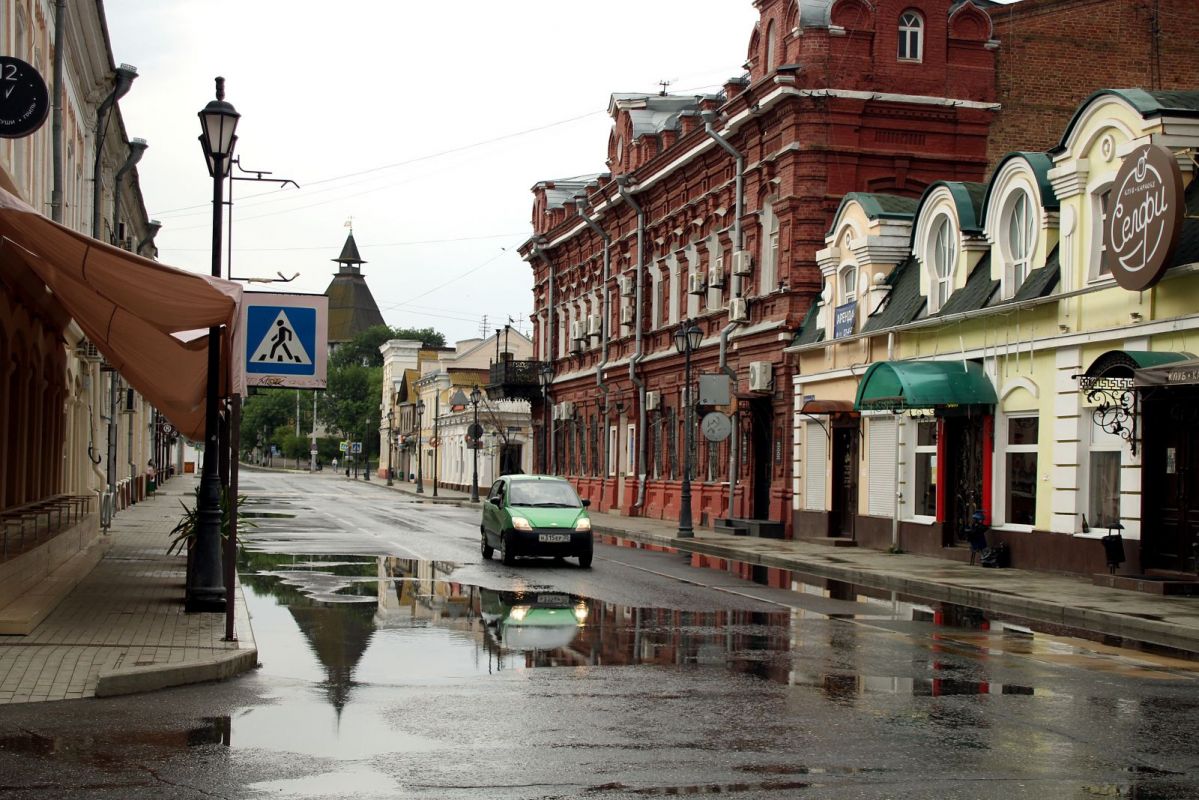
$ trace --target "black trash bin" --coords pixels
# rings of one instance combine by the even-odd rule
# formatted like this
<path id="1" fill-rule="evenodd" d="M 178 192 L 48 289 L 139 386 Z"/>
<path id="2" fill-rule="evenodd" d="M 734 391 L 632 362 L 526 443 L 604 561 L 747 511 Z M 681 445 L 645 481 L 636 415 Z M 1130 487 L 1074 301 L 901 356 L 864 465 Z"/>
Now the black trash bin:
<path id="1" fill-rule="evenodd" d="M 1118 523 L 1109 529 L 1109 533 L 1101 538 L 1107 564 L 1111 574 L 1115 574 L 1117 567 L 1126 560 L 1122 536 L 1119 531 L 1123 526 Z"/>

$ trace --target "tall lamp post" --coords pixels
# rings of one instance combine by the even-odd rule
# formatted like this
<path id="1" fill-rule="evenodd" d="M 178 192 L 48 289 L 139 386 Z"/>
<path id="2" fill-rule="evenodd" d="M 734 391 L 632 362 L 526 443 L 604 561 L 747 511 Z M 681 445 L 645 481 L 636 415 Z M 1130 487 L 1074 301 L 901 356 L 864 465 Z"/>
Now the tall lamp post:
<path id="1" fill-rule="evenodd" d="M 685 430 L 685 452 L 681 492 L 679 524 L 677 534 L 677 538 L 690 538 L 694 536 L 692 521 L 691 492 L 690 480 L 694 430 L 692 422 L 691 373 L 691 355 L 699 346 L 702 340 L 703 331 L 690 320 L 686 320 L 680 325 L 674 336 L 677 351 L 685 356 L 684 424 Z"/>
<path id="2" fill-rule="evenodd" d="M 471 502 L 478 502 L 479 498 L 478 487 L 478 448 L 481 431 L 478 420 L 478 407 L 481 396 L 480 388 L 476 385 L 472 389 L 469 396 L 473 408 L 472 445 L 472 471 Z"/>
<path id="3" fill-rule="evenodd" d="M 415 407 L 417 423 L 416 428 L 417 437 L 416 442 L 417 467 L 416 476 L 416 493 L 420 494 L 424 494 L 422 469 L 423 461 L 423 456 L 421 445 L 422 424 L 421 420 L 425 407 L 423 399 L 418 399 Z"/>
<path id="4" fill-rule="evenodd" d="M 221 327 L 215 326 L 209 328 L 206 386 L 205 443 L 197 508 L 197 520 L 192 579 L 187 591 L 186 608 L 190 611 L 219 611 L 224 609 L 226 596 L 221 566 L 222 513 L 220 506 L 220 485 L 218 475 L 218 402 L 220 371 Z M 200 140 L 213 181 L 213 201 L 211 273 L 213 277 L 221 277 L 223 182 L 236 141 L 235 131 L 240 116 L 231 104 L 224 100 L 224 78 L 216 77 L 216 99 L 209 102 L 199 114 L 202 130 Z"/>
<path id="5" fill-rule="evenodd" d="M 393 464 L 394 452 L 392 431 L 394 420 L 394 410 L 389 408 L 387 415 L 387 434 L 388 448 L 387 475 L 386 486 L 394 486 L 393 475 Z"/>
<path id="6" fill-rule="evenodd" d="M 553 376 L 553 365 L 549 362 L 544 362 L 541 367 L 538 375 L 543 395 L 543 432 L 541 444 L 541 474 L 549 474 L 549 444 L 551 423 L 549 404 L 549 391 Z"/>

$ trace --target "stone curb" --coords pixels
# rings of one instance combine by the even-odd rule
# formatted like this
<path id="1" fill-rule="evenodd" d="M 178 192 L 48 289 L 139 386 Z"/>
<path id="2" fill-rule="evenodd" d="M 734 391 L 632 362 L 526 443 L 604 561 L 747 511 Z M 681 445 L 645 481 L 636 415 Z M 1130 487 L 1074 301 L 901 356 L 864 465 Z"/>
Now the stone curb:
<path id="1" fill-rule="evenodd" d="M 109 697 L 148 692 L 166 688 L 198 683 L 223 680 L 256 668 L 258 655 L 256 646 L 216 657 L 188 663 L 171 665 L 152 665 L 102 673 L 98 676 L 95 691 L 95 697 Z"/>
<path id="2" fill-rule="evenodd" d="M 594 527 L 597 533 L 616 536 L 641 543 L 669 547 L 682 551 L 760 566 L 798 571 L 824 578 L 834 579 L 1029 619 L 1191 651 L 1199 651 L 1199 630 L 1165 621 L 1152 620 L 1091 608 L 1072 606 L 985 589 L 966 587 L 954 583 L 923 580 L 900 574 L 883 573 L 870 569 L 806 561 L 796 557 L 749 552 L 704 538 L 685 541 L 675 537 L 620 529 L 602 525 Z"/>

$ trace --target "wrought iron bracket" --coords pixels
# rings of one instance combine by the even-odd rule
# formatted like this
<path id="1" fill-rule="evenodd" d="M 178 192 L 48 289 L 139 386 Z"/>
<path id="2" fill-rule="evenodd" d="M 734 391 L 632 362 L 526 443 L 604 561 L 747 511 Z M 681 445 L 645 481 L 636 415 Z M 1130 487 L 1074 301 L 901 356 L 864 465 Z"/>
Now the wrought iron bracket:
<path id="1" fill-rule="evenodd" d="M 1118 436 L 1130 443 L 1131 453 L 1135 456 L 1137 449 L 1137 426 L 1138 410 L 1137 395 L 1133 387 L 1133 379 L 1128 377 L 1094 377 L 1078 375 L 1080 390 L 1088 401 L 1096 404 L 1092 412 L 1093 423 L 1105 431 Z"/>

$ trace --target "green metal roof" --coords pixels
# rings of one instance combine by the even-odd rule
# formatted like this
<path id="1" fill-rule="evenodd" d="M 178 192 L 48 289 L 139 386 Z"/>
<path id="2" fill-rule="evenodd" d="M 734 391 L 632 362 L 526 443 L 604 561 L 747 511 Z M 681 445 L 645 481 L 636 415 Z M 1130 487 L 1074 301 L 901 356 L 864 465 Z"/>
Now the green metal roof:
<path id="1" fill-rule="evenodd" d="M 1110 350 L 1095 359 L 1084 373 L 1088 377 L 1132 377 L 1134 370 L 1149 368 L 1193 358 L 1190 352 L 1118 350 Z"/>
<path id="2" fill-rule="evenodd" d="M 1052 166 L 1052 161 L 1046 153 L 1018 151 L 1009 153 L 1001 159 L 992 172 L 992 176 L 997 175 L 1008 161 L 1015 159 L 1022 159 L 1028 163 L 1035 177 L 1042 207 L 1048 210 L 1057 210 L 1061 206 L 1047 174 Z M 993 181 L 988 182 L 982 209 L 981 218 L 985 221 L 994 185 Z"/>
<path id="3" fill-rule="evenodd" d="M 966 234 L 983 232 L 983 219 L 982 213 L 983 201 L 989 186 L 983 183 L 959 181 L 943 181 L 931 183 L 921 197 L 914 215 L 914 219 L 919 219 L 924 205 L 932 193 L 941 186 L 948 189 L 955 205 L 961 233 Z M 913 225 L 910 241 L 914 242 L 917 227 Z"/>
<path id="4" fill-rule="evenodd" d="M 1125 101 L 1145 119 L 1165 115 L 1187 117 L 1199 117 L 1199 91 L 1148 91 L 1137 88 L 1127 89 L 1102 89 L 1093 93 L 1081 103 L 1065 128 L 1058 145 L 1049 152 L 1053 153 L 1064 150 L 1072 132 L 1088 106 L 1098 98 L 1107 95 L 1115 96 Z"/>
<path id="5" fill-rule="evenodd" d="M 890 218 L 895 219 L 912 219 L 918 204 L 918 199 L 879 193 L 849 192 L 843 198 L 832 220 L 838 220 L 842 211 L 849 202 L 856 201 L 860 204 L 868 219 Z"/>
<path id="6" fill-rule="evenodd" d="M 993 405 L 997 403 L 995 389 L 980 365 L 973 362 L 951 361 L 889 361 L 872 364 L 865 373 L 859 385 L 855 403 L 855 410 L 932 408 L 971 405 Z"/>

